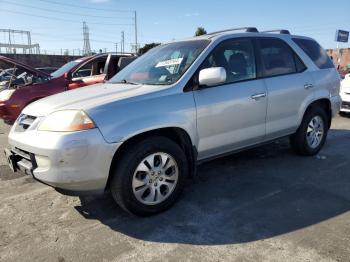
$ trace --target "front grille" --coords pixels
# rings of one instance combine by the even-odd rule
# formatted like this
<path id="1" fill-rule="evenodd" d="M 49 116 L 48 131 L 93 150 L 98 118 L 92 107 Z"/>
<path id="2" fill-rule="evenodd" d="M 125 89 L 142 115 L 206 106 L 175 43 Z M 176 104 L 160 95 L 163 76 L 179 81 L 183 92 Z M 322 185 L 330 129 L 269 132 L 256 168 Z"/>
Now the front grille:
<path id="1" fill-rule="evenodd" d="M 34 122 L 36 119 L 36 117 L 28 115 L 22 114 L 21 114 L 16 121 L 16 126 L 15 131 L 18 132 L 23 132 L 27 130 Z"/>
<path id="2" fill-rule="evenodd" d="M 16 159 L 15 163 L 16 167 L 24 173 L 28 175 L 33 175 L 33 171 L 36 167 L 37 169 L 37 165 L 34 154 L 28 152 L 23 150 L 16 147 L 13 147 L 11 151 L 14 157 L 14 159 Z"/>
<path id="3" fill-rule="evenodd" d="M 31 157 L 29 152 L 25 151 L 15 147 L 15 148 L 12 149 L 12 152 L 21 157 L 28 160 L 31 160 Z"/>

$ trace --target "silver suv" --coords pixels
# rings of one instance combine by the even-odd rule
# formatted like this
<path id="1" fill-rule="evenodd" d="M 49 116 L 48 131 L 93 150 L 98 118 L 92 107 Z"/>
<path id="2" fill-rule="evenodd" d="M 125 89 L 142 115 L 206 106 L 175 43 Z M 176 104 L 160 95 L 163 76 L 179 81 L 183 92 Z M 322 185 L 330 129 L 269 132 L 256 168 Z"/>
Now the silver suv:
<path id="1" fill-rule="evenodd" d="M 341 100 L 339 94 L 340 78 L 331 61 L 317 42 L 310 38 L 290 35 L 288 31 L 259 32 L 254 28 L 240 28 L 241 33 L 231 29 L 162 45 L 153 49 L 130 64 L 107 83 L 79 89 L 45 98 L 26 107 L 15 123 L 9 135 L 9 142 L 12 148 L 5 150 L 12 170 L 20 170 L 66 194 L 92 193 L 110 190 L 116 202 L 127 211 L 139 215 L 150 215 L 163 211 L 175 202 L 184 186 L 187 178 L 195 173 L 196 163 L 286 136 L 290 137 L 291 145 L 295 152 L 302 155 L 314 155 L 323 147 L 333 116 L 339 112 Z"/>

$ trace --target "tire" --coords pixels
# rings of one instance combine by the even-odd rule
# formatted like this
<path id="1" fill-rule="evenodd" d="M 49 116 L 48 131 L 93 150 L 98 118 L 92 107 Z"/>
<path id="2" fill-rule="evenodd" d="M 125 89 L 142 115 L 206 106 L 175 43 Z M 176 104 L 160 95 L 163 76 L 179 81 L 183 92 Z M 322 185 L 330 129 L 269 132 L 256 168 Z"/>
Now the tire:
<path id="1" fill-rule="evenodd" d="M 290 143 L 292 148 L 294 152 L 300 155 L 311 156 L 316 154 L 320 151 L 324 144 L 328 133 L 329 125 L 329 121 L 326 113 L 324 109 L 320 107 L 314 106 L 307 110 L 304 116 L 301 124 L 295 134 L 290 137 Z M 312 126 L 317 126 L 315 130 L 319 130 L 312 133 Z M 318 140 L 312 137 L 313 134 L 318 137 Z M 321 135 L 317 135 L 320 131 L 324 133 Z M 318 120 L 321 123 L 317 123 Z M 314 141 L 314 143 L 311 142 Z"/>
<path id="2" fill-rule="evenodd" d="M 188 173 L 188 165 L 185 154 L 178 144 L 167 138 L 156 136 L 131 144 L 126 150 L 116 164 L 110 186 L 112 196 L 119 206 L 128 212 L 140 216 L 150 216 L 161 212 L 167 209 L 176 202 L 183 190 Z"/>

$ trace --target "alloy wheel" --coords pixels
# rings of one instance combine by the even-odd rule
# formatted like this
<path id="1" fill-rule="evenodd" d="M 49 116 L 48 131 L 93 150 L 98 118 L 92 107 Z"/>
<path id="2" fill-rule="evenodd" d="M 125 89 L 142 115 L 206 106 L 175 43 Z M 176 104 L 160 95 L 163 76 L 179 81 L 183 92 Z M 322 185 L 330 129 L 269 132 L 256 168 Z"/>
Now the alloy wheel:
<path id="1" fill-rule="evenodd" d="M 306 137 L 308 146 L 314 149 L 318 147 L 320 144 L 324 135 L 324 123 L 323 119 L 319 116 L 314 116 L 309 123 L 307 128 Z"/>

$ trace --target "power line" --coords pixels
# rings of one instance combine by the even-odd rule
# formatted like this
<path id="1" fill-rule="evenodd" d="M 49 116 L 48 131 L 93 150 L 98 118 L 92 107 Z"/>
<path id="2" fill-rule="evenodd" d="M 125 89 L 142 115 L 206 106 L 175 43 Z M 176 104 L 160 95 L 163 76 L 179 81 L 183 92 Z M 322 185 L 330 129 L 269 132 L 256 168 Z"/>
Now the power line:
<path id="1" fill-rule="evenodd" d="M 64 19 L 64 18 L 51 17 L 40 15 L 36 15 L 18 11 L 14 11 L 5 9 L 0 9 L 0 11 L 4 11 L 23 15 L 28 16 L 40 18 L 51 20 L 61 21 L 66 22 L 77 23 L 81 23 L 81 21 L 75 20 Z M 134 26 L 134 24 L 121 24 L 107 23 L 89 22 L 89 24 L 99 25 L 112 26 Z"/>
<path id="2" fill-rule="evenodd" d="M 50 41 L 83 41 L 83 39 L 81 38 L 73 38 L 69 37 L 72 35 L 56 35 L 37 33 L 31 33 L 31 35 L 38 36 L 47 40 L 44 41 L 49 41 L 46 39 L 50 39 Z M 96 36 L 101 38 L 93 38 L 92 40 L 90 37 L 90 42 L 94 42 L 111 44 L 115 44 L 115 42 L 114 41 L 102 40 L 100 39 L 103 38 L 107 38 L 109 34 L 103 35 L 97 35 L 93 33 L 90 32 L 90 35 Z M 133 42 L 126 42 L 126 44 L 136 44 Z M 146 42 L 138 42 L 138 44 L 146 44 Z M 149 42 L 153 41 L 154 40 L 150 40 Z M 160 41 L 155 41 L 158 42 L 162 42 Z M 74 34 L 77 35 L 79 34 Z"/>
<path id="3" fill-rule="evenodd" d="M 54 41 L 83 41 L 83 39 L 81 38 L 73 38 L 67 37 L 63 35 L 57 35 L 55 36 L 47 34 L 33 33 L 32 34 L 32 35 L 36 35 L 42 37 L 40 38 L 51 39 Z M 108 43 L 113 44 L 116 42 L 111 41 L 96 39 L 90 39 L 90 43 L 91 42 Z"/>
<path id="4" fill-rule="evenodd" d="M 19 3 L 14 3 L 10 1 L 2 0 L 0 2 L 2 2 L 13 5 L 19 6 L 26 7 L 38 10 L 47 11 L 45 12 L 59 13 L 72 15 L 76 16 L 79 15 L 85 17 L 91 17 L 107 19 L 133 19 L 130 17 L 117 17 L 105 16 L 97 15 L 83 14 L 71 12 L 62 11 L 50 9 L 43 8 L 25 4 Z"/>
<path id="5" fill-rule="evenodd" d="M 86 9 L 103 11 L 112 12 L 132 12 L 134 11 L 126 10 L 108 9 L 99 8 L 83 6 L 83 5 L 70 4 L 64 3 L 58 1 L 48 0 L 37 0 L 39 1 L 53 4 L 62 6 L 66 6 L 80 8 Z"/>

